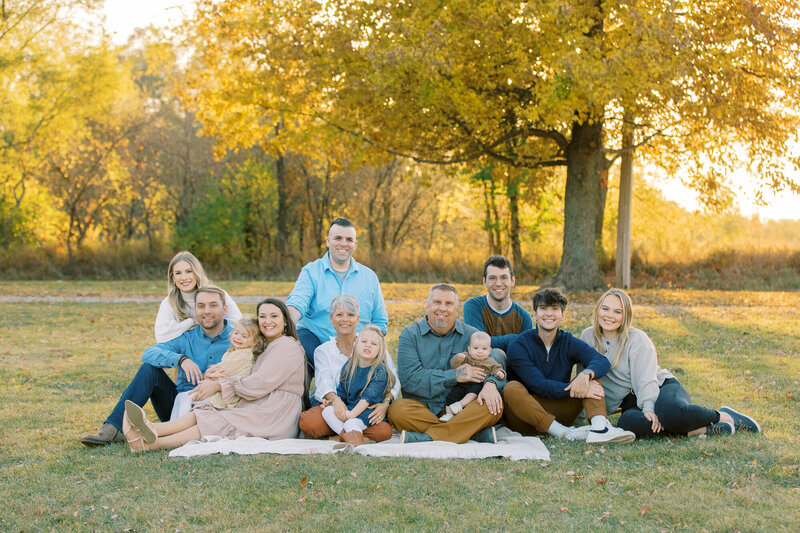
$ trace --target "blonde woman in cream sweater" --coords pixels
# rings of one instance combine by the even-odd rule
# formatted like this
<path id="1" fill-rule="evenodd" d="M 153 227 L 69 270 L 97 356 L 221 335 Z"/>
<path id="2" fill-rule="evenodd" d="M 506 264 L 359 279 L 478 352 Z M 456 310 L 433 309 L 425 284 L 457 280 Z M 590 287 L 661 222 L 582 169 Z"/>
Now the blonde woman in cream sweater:
<path id="1" fill-rule="evenodd" d="M 597 304 L 592 320 L 593 325 L 582 332 L 581 339 L 606 356 L 611 361 L 611 370 L 602 380 L 608 413 L 613 413 L 619 407 L 623 411 L 617 423 L 618 427 L 634 432 L 637 438 L 652 437 L 669 434 L 681 434 L 689 436 L 731 434 L 740 431 L 760 433 L 760 426 L 754 419 L 725 406 L 715 410 L 693 404 L 688 394 L 681 384 L 669 371 L 658 366 L 656 351 L 652 342 L 645 333 L 632 327 L 632 303 L 630 298 L 623 290 L 611 289 L 602 295 Z"/>

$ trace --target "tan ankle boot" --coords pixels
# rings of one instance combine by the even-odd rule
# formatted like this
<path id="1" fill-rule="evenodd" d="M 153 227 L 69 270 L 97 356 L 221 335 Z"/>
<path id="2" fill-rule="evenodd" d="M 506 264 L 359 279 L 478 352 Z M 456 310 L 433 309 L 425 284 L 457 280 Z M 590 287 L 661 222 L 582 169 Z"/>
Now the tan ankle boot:
<path id="1" fill-rule="evenodd" d="M 351 431 L 345 432 L 342 436 L 344 441 L 348 444 L 355 446 L 359 446 L 363 444 L 364 440 L 363 433 L 359 431 Z"/>

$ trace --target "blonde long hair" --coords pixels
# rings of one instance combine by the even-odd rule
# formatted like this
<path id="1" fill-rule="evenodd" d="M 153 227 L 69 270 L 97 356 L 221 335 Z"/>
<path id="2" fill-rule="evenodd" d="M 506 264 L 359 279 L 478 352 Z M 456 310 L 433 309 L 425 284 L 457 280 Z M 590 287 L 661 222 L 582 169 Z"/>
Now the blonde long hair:
<path id="1" fill-rule="evenodd" d="M 592 320 L 594 339 L 594 348 L 604 354 L 603 341 L 603 331 L 599 323 L 598 314 L 600 307 L 607 296 L 614 295 L 620 299 L 622 306 L 622 322 L 617 333 L 617 343 L 615 352 L 611 360 L 611 369 L 616 368 L 626 345 L 628 338 L 632 320 L 632 302 L 629 296 L 622 289 L 612 288 L 605 292 L 600 298 L 596 304 Z"/>
<path id="2" fill-rule="evenodd" d="M 209 285 L 210 282 L 199 260 L 193 254 L 188 251 L 180 251 L 171 260 L 168 267 L 168 301 L 178 317 L 182 320 L 189 318 L 191 314 L 180 290 L 174 282 L 173 275 L 174 266 L 179 262 L 184 261 L 189 264 L 196 278 L 196 285 L 195 289 Z"/>
<path id="3" fill-rule="evenodd" d="M 356 349 L 354 349 L 353 354 L 346 364 L 342 377 L 342 382 L 349 384 L 352 380 L 358 367 L 368 365 L 362 365 L 364 362 L 357 350 L 359 340 L 366 330 L 376 333 L 380 339 L 380 346 L 379 353 L 369 365 L 369 371 L 364 388 L 368 386 L 372 378 L 377 367 L 385 364 L 387 373 L 387 384 L 383 395 L 394 387 L 395 381 L 394 375 L 390 372 L 386 363 L 388 352 L 385 339 L 382 331 L 377 325 L 369 324 L 364 327 L 359 333 L 356 338 Z"/>

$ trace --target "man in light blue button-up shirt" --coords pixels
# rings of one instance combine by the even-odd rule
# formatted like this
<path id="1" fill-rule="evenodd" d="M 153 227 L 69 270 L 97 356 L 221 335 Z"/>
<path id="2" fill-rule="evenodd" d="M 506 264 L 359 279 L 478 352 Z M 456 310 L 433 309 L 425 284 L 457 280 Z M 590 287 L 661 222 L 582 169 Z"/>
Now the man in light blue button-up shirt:
<path id="1" fill-rule="evenodd" d="M 121 431 L 126 399 L 142 407 L 150 400 L 161 422 L 169 419 L 177 393 L 191 390 L 201 379 L 208 366 L 218 363 L 229 347 L 229 336 L 231 329 L 223 318 L 227 310 L 224 291 L 216 287 L 206 286 L 197 290 L 195 301 L 195 315 L 200 325 L 170 341 L 154 345 L 146 349 L 142 356 L 143 363 L 98 433 L 84 436 L 80 441 L 88 447 L 126 441 Z M 178 367 L 177 384 L 172 381 L 163 369 Z"/>
<path id="2" fill-rule="evenodd" d="M 377 275 L 369 268 L 355 261 L 352 257 L 357 245 L 355 226 L 348 219 L 339 218 L 332 221 L 326 241 L 328 251 L 323 257 L 304 266 L 286 303 L 292 318 L 297 324 L 298 337 L 305 351 L 310 380 L 314 373 L 313 364 L 314 349 L 337 334 L 329 319 L 330 305 L 334 297 L 343 294 L 350 294 L 358 298 L 360 309 L 360 319 L 357 330 L 370 323 L 378 326 L 386 334 L 388 325 L 388 315 Z"/>

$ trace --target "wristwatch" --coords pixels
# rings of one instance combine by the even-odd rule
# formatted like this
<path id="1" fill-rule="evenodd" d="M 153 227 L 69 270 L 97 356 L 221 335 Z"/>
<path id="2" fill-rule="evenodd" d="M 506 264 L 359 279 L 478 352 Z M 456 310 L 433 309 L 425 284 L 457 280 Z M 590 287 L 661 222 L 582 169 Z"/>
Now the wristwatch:
<path id="1" fill-rule="evenodd" d="M 591 370 L 587 368 L 582 371 L 583 374 L 587 374 L 591 380 L 592 379 L 594 378 L 594 372 Z"/>

